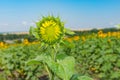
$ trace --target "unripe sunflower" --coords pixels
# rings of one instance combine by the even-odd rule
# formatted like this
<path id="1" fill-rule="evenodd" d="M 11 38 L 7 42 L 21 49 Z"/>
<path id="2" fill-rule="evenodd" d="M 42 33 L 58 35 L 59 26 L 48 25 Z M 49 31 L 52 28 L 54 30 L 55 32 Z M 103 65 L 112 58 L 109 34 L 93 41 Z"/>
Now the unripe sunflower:
<path id="1" fill-rule="evenodd" d="M 64 35 L 64 23 L 60 21 L 60 19 L 61 18 L 52 16 L 48 16 L 46 17 L 42 17 L 44 18 L 35 24 L 37 24 L 38 32 L 39 36 L 41 40 L 42 41 L 49 44 L 53 44 L 60 41 L 61 40 L 63 35 Z"/>

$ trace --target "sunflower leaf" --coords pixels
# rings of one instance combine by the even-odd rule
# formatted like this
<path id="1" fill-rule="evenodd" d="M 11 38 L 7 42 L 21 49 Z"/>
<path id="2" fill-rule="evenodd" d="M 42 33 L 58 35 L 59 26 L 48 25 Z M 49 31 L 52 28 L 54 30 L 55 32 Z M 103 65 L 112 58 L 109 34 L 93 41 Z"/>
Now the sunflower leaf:
<path id="1" fill-rule="evenodd" d="M 74 35 L 76 33 L 67 28 L 65 28 L 65 33 L 70 35 Z"/>
<path id="2" fill-rule="evenodd" d="M 29 31 L 30 35 L 32 35 L 39 39 L 41 37 L 39 37 L 37 28 L 35 28 L 32 26 L 31 26 Z"/>
<path id="3" fill-rule="evenodd" d="M 87 76 L 79 76 L 78 79 L 81 80 L 93 80 L 93 79 Z"/>
<path id="4" fill-rule="evenodd" d="M 70 79 L 74 73 L 74 69 L 75 61 L 73 57 L 71 56 L 72 57 L 67 57 L 62 60 L 59 60 L 56 62 L 50 59 L 48 60 L 46 60 L 46 62 L 49 68 L 59 77 L 63 80 L 70 80 Z"/>

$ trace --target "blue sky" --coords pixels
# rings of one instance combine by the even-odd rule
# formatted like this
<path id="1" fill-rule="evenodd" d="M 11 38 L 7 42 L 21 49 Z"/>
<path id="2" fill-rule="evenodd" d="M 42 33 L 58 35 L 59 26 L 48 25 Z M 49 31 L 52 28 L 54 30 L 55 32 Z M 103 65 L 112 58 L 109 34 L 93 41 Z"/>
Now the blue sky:
<path id="1" fill-rule="evenodd" d="M 56 16 L 60 16 L 63 22 L 64 20 L 65 24 L 65 27 L 72 29 L 81 29 L 94 28 L 115 27 L 113 26 L 120 23 L 120 0 L 0 0 L 0 32 L 17 31 L 29 31 L 29 27 L 31 26 L 35 26 L 35 22 L 41 19 L 42 16 L 46 16 L 50 14 L 52 14 Z"/>

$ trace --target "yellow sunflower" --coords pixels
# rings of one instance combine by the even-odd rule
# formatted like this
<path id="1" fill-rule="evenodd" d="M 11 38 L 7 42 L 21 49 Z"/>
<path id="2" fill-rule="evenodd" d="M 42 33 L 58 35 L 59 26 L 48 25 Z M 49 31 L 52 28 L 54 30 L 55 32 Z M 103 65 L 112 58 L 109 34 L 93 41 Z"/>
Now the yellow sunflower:
<path id="1" fill-rule="evenodd" d="M 57 18 L 56 18 L 52 16 L 47 16 L 49 17 L 43 17 L 43 19 L 36 24 L 40 24 L 38 26 L 38 30 L 40 37 L 42 40 L 43 41 L 50 44 L 54 43 L 59 42 L 62 37 L 64 33 L 64 25 L 57 16 Z"/>

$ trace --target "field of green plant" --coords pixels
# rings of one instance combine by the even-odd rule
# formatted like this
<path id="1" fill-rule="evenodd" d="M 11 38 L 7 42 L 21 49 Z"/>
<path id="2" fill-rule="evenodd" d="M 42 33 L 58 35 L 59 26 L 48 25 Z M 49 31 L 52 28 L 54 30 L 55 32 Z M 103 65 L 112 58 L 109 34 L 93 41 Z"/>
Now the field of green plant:
<path id="1" fill-rule="evenodd" d="M 48 32 L 48 37 L 44 36 L 41 36 L 45 39 L 43 40 L 45 43 L 40 42 L 42 41 L 29 42 L 26 38 L 23 42 L 23 43 L 8 45 L 2 42 L 0 42 L 0 80 L 48 80 L 48 78 L 51 80 L 120 80 L 120 31 L 114 32 L 108 32 L 104 33 L 101 29 L 98 33 L 94 33 L 85 35 L 69 36 L 64 36 L 61 40 L 60 38 L 61 42 L 53 44 L 55 42 L 54 39 L 59 40 L 59 34 L 61 35 L 61 33 L 59 27 L 57 26 L 56 30 L 57 30 L 52 40 L 51 38 L 51 34 L 50 36 Z M 33 34 L 37 37 L 38 37 L 36 33 L 33 30 Z M 52 22 L 48 24 L 54 24 L 54 22 Z M 52 17 L 52 19 L 57 19 L 53 17 Z M 41 28 L 42 31 L 44 31 L 45 30 Z M 40 34 L 44 34 L 44 32 L 40 32 L 42 33 Z M 71 32 L 67 31 L 69 32 L 67 33 L 73 33 Z M 49 44 L 45 44 L 48 43 L 49 41 Z M 43 22 L 45 21 L 44 19 Z M 31 29 L 34 30 L 36 29 Z"/>
<path id="2" fill-rule="evenodd" d="M 119 37 L 120 31 L 119 34 L 115 36 L 115 32 L 113 37 L 113 33 L 111 33 L 111 36 L 102 37 L 101 38 L 99 34 L 94 34 L 83 36 L 77 36 L 66 38 L 64 39 L 64 43 L 61 43 L 57 55 L 65 56 L 67 55 L 72 56 L 75 58 L 75 73 L 78 75 L 86 75 L 94 79 L 95 80 L 119 80 L 120 78 L 120 36 Z M 48 53 L 52 52 L 51 51 L 50 49 L 45 47 L 46 46 L 42 46 L 40 42 L 29 43 L 25 44 L 26 43 L 20 44 L 12 45 L 7 48 L 1 48 L 0 53 L 0 80 L 23 80 L 36 80 L 43 76 L 47 75 L 47 74 L 44 68 L 41 64 L 31 65 L 27 65 L 26 62 L 31 59 L 32 59 L 41 54 Z"/>

